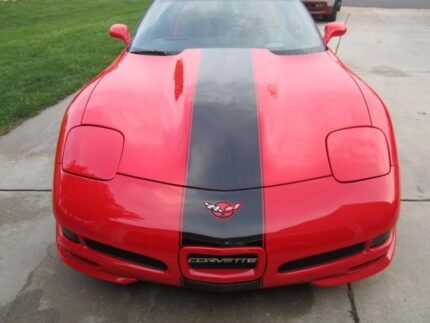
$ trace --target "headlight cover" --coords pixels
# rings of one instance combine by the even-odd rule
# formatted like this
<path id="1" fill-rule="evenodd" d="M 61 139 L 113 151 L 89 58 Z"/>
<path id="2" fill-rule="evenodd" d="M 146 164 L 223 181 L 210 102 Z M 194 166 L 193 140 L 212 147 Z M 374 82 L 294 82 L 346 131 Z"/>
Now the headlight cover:
<path id="1" fill-rule="evenodd" d="M 116 130 L 94 126 L 79 126 L 70 130 L 68 134 L 65 146 L 63 158 L 63 171 L 73 174 L 99 180 L 109 180 L 113 179 L 118 169 L 122 154 L 124 143 L 124 138 L 122 134 Z"/>
<path id="2" fill-rule="evenodd" d="M 337 181 L 344 183 L 368 179 L 385 175 L 389 173 L 391 168 L 390 163 L 390 159 L 387 140 L 383 132 L 377 128 L 367 127 L 359 127 L 355 128 L 351 128 L 335 131 L 329 134 L 327 138 L 327 151 L 330 164 L 333 175 Z"/>

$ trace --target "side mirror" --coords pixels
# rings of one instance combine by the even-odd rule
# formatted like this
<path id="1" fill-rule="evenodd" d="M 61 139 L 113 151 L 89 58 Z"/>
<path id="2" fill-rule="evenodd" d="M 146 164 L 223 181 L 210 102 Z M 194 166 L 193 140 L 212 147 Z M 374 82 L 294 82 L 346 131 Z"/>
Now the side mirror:
<path id="1" fill-rule="evenodd" d="M 333 23 L 329 23 L 325 26 L 325 30 L 324 41 L 326 45 L 333 37 L 338 37 L 342 36 L 346 33 L 347 29 L 347 28 L 345 24 L 341 22 L 331 22 Z"/>
<path id="2" fill-rule="evenodd" d="M 127 47 L 130 43 L 131 39 L 128 26 L 123 24 L 115 24 L 111 26 L 109 30 L 109 33 L 111 37 L 121 39 L 125 44 Z"/>

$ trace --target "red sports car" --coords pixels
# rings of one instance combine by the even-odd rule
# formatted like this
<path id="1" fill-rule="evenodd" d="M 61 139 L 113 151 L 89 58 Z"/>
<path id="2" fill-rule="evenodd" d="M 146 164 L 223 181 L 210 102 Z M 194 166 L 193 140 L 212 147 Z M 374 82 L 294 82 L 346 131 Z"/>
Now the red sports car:
<path id="1" fill-rule="evenodd" d="M 327 24 L 323 38 L 300 0 L 157 0 L 151 5 L 132 40 L 126 25 L 112 25 L 110 35 L 123 40 L 126 47 L 115 62 L 80 91 L 65 114 L 56 155 L 53 204 L 57 223 L 57 245 L 61 258 L 72 267 L 91 276 L 117 283 L 131 283 L 139 280 L 218 291 L 231 291 L 309 282 L 323 287 L 342 284 L 367 277 L 387 267 L 393 257 L 399 208 L 399 169 L 393 129 L 385 106 L 376 94 L 344 65 L 327 46 L 330 38 L 344 34 L 347 28 L 341 23 Z"/>

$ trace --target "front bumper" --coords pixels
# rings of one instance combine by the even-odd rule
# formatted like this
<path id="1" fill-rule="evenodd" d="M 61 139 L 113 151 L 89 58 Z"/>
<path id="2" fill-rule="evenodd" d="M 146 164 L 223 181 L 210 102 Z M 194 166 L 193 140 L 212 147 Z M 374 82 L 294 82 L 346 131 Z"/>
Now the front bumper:
<path id="1" fill-rule="evenodd" d="M 393 257 L 396 239 L 395 227 L 399 211 L 398 169 L 394 166 L 388 175 L 370 180 L 346 184 L 340 184 L 330 177 L 265 189 L 264 247 L 206 248 L 205 253 L 216 255 L 253 253 L 258 254 L 259 262 L 258 268 L 238 270 L 195 270 L 187 267 L 186 255 L 192 252 L 180 247 L 182 188 L 117 175 L 112 181 L 100 182 L 64 173 L 57 167 L 54 194 L 54 210 L 57 220 L 57 245 L 61 258 L 72 267 L 91 276 L 112 282 L 125 284 L 141 280 L 172 285 L 226 291 L 242 290 L 252 288 L 263 288 L 302 283 L 310 283 L 320 286 L 332 286 L 362 279 L 381 271 L 388 266 Z M 364 247 L 355 253 L 336 259 L 292 270 L 280 271 L 281 265 L 358 244 Z M 95 249 L 87 243 L 88 239 L 102 243 L 113 248 L 159 261 L 166 266 L 156 267 L 139 263 L 129 258 Z M 391 233 L 382 244 L 372 249 L 371 243 L 377 237 L 391 229 Z M 77 243 L 63 235 L 62 227 L 72 230 L 78 237 Z"/>
<path id="2" fill-rule="evenodd" d="M 384 245 L 374 249 L 369 248 L 359 254 L 340 260 L 288 273 L 280 273 L 273 277 L 276 281 L 272 286 L 264 286 L 261 279 L 246 281 L 232 282 L 231 278 L 222 283 L 214 283 L 203 276 L 198 280 L 184 278 L 180 284 L 173 285 L 183 285 L 190 288 L 226 292 L 278 286 L 307 282 L 322 287 L 330 287 L 363 279 L 381 271 L 389 265 L 394 255 L 396 240 L 396 233 L 394 230 L 389 239 Z M 61 259 L 74 269 L 96 278 L 120 284 L 129 284 L 140 280 L 166 283 L 170 277 L 168 272 L 153 269 L 97 252 L 92 250 L 85 245 L 75 244 L 64 237 L 59 226 L 57 226 L 57 246 Z"/>

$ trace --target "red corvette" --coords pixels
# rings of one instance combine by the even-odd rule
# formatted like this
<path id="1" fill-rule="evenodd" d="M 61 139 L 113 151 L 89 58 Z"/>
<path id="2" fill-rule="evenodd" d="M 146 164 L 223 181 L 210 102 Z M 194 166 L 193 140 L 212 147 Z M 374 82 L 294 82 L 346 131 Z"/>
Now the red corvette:
<path id="1" fill-rule="evenodd" d="M 57 244 L 60 256 L 70 266 L 91 276 L 117 283 L 131 283 L 139 280 L 218 291 L 231 291 L 310 282 L 321 287 L 342 284 L 367 277 L 387 267 L 393 257 L 399 208 L 399 169 L 393 129 L 385 106 L 376 94 L 344 65 L 326 45 L 332 37 L 344 35 L 346 28 L 342 23 L 327 24 L 323 40 L 311 17 L 300 0 L 157 0 L 152 4 L 132 40 L 125 25 L 112 25 L 109 34 L 124 41 L 127 46 L 115 62 L 80 91 L 65 114 L 57 149 L 53 203 L 57 224 Z"/>

